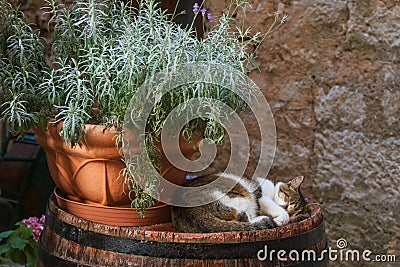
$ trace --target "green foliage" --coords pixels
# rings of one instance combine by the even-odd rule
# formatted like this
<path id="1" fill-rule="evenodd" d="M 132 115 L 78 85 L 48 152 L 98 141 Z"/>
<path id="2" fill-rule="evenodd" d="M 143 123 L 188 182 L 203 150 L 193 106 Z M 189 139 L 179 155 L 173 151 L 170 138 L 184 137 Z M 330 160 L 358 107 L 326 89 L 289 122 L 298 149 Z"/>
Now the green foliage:
<path id="1" fill-rule="evenodd" d="M 27 24 L 23 13 L 14 9 L 4 0 L 0 0 L 0 66 L 1 71 L 0 74 L 0 116 L 4 118 L 8 122 L 10 130 L 14 133 L 24 133 L 33 126 L 37 125 L 43 115 L 49 112 L 50 108 L 47 97 L 40 89 L 40 84 L 44 81 L 43 71 L 49 69 L 45 62 L 43 41 L 30 25 Z"/>
<path id="2" fill-rule="evenodd" d="M 36 266 L 38 255 L 38 251 L 39 247 L 37 242 L 33 240 L 32 235 L 32 229 L 26 226 L 22 222 L 18 222 L 15 229 L 3 232 L 0 233 L 0 263 L 12 265 L 9 261 L 10 260 L 14 262 L 28 267 L 32 267 Z"/>
<path id="3" fill-rule="evenodd" d="M 229 31 L 231 17 L 225 16 L 221 19 L 222 23 L 209 32 L 203 40 L 198 39 L 195 32 L 189 29 L 183 29 L 170 20 L 169 16 L 158 7 L 155 1 L 141 1 L 139 10 L 133 10 L 121 1 L 108 0 L 99 2 L 93 0 L 85 1 L 77 1 L 71 7 L 61 6 L 50 0 L 48 12 L 53 15 L 51 21 L 55 26 L 55 39 L 54 48 L 57 68 L 48 73 L 48 78 L 42 87 L 50 102 L 57 111 L 57 120 L 64 122 L 62 132 L 65 141 L 74 146 L 82 140 L 82 125 L 89 122 L 99 123 L 119 127 L 123 120 L 127 106 L 138 88 L 148 79 L 163 70 L 183 63 L 205 61 L 226 64 L 245 72 L 244 62 L 250 57 L 246 52 L 247 42 L 238 41 L 239 33 Z M 192 98 L 208 96 L 225 102 L 236 111 L 242 110 L 245 105 L 234 93 L 219 94 L 220 89 L 215 86 L 203 86 L 201 91 L 193 86 L 178 89 L 166 96 L 154 109 L 148 123 L 148 130 L 153 133 L 159 132 L 166 117 L 174 107 Z M 186 126 L 202 132 L 208 127 L 207 131 L 221 139 L 221 130 L 197 120 Z M 91 109 L 95 106 L 99 108 L 99 116 L 93 118 Z M 132 20 L 132 12 L 136 14 Z"/>

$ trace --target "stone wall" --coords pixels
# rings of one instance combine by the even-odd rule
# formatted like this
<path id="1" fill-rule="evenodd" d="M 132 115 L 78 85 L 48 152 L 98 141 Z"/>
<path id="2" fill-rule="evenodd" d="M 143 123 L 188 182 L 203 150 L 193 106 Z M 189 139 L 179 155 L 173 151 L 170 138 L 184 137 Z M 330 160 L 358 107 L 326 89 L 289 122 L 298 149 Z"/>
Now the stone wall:
<path id="1" fill-rule="evenodd" d="M 258 50 L 258 63 L 262 72 L 252 71 L 250 76 L 262 90 L 269 102 L 275 117 L 278 140 L 277 152 L 270 176 L 274 180 L 286 179 L 302 173 L 306 176 L 305 191 L 322 205 L 326 219 L 327 230 L 331 246 L 336 249 L 336 240 L 343 237 L 347 240 L 349 249 L 370 250 L 377 254 L 399 254 L 400 240 L 400 152 L 400 93 L 399 36 L 400 2 L 388 0 L 318 0 L 312 1 L 264 0 L 252 0 L 252 9 L 247 11 L 246 17 L 247 25 L 264 33 L 272 22 L 275 10 L 290 15 L 286 24 L 267 39 Z M 210 1 L 208 7 L 217 14 L 223 7 L 224 1 Z M 243 116 L 250 130 L 256 128 L 256 122 Z M 243 14 L 238 13 L 237 22 L 242 20 Z"/>
<path id="2" fill-rule="evenodd" d="M 306 176 L 305 192 L 316 199 L 323 207 L 330 244 L 334 249 L 338 238 L 347 238 L 349 249 L 368 249 L 377 254 L 396 254 L 399 258 L 400 236 L 400 152 L 400 85 L 399 44 L 400 2 L 395 0 L 252 0 L 252 9 L 247 11 L 246 17 L 247 25 L 256 30 L 264 32 L 272 22 L 275 10 L 289 15 L 289 19 L 282 28 L 270 35 L 258 50 L 258 63 L 261 71 L 252 71 L 250 76 L 262 90 L 274 113 L 277 130 L 277 152 L 270 176 L 274 180 L 284 180 L 301 173 Z M 44 3 L 40 0 L 29 0 L 21 2 L 29 20 L 38 24 L 46 37 L 46 19 L 39 8 Z M 256 122 L 250 114 L 242 114 L 251 138 L 252 158 L 256 163 L 259 147 L 259 136 Z M 216 17 L 227 1 L 206 1 L 209 9 Z M 221 152 L 213 168 L 222 168 L 229 154 L 227 146 Z M 243 14 L 238 12 L 236 20 L 241 21 Z M 255 164 L 250 164 L 248 171 L 250 174 Z"/>

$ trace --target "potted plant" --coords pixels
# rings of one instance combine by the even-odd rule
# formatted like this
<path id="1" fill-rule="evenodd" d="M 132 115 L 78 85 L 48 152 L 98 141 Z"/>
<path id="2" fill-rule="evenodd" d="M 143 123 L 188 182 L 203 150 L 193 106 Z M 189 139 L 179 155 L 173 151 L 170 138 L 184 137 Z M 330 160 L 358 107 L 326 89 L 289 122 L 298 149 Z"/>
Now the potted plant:
<path id="1" fill-rule="evenodd" d="M 254 55 L 248 52 L 248 45 L 264 36 L 258 33 L 250 37 L 248 31 L 232 31 L 232 21 L 237 9 L 247 5 L 246 1 L 233 1 L 216 25 L 201 39 L 191 27 L 181 28 L 170 19 L 180 14 L 169 15 L 160 9 L 154 0 L 139 1 L 139 9 L 134 9 L 118 0 L 93 1 L 77 1 L 70 6 L 56 4 L 54 0 L 49 0 L 47 14 L 52 15 L 49 24 L 54 26 L 54 39 L 53 52 L 55 60 L 50 68 L 45 64 L 42 41 L 26 23 L 16 24 L 10 19 L 19 17 L 15 11 L 5 17 L 5 31 L 8 38 L 3 37 L 2 66 L 5 70 L 0 80 L 2 104 L 0 111 L 14 133 L 22 133 L 34 126 L 38 142 L 45 148 L 48 159 L 58 161 L 61 167 L 49 167 L 56 184 L 69 199 L 91 204 L 95 203 L 110 206 L 122 206 L 128 203 L 143 215 L 144 210 L 154 205 L 154 200 L 143 187 L 157 187 L 157 178 L 140 165 L 141 153 L 145 153 L 161 173 L 171 167 L 161 161 L 164 157 L 159 142 L 163 122 L 176 107 L 195 98 L 203 97 L 221 101 L 237 113 L 246 108 L 246 100 L 218 85 L 208 84 L 188 84 L 171 91 L 161 97 L 153 108 L 147 120 L 144 137 L 146 149 L 138 153 L 137 158 L 127 166 L 123 153 L 124 145 L 123 122 L 128 105 L 141 86 L 159 72 L 190 62 L 209 62 L 225 64 L 243 73 L 247 72 L 246 66 Z M 225 132 L 215 119 L 201 116 L 186 124 L 182 130 L 184 136 L 182 145 L 188 159 L 202 136 L 220 144 Z M 193 8 L 194 16 L 213 18 L 197 3 Z M 98 195 L 91 199 L 85 195 L 89 191 L 96 194 L 103 188 L 106 196 Z M 109 176 L 105 179 L 92 173 L 98 169 Z M 92 146 L 100 147 L 100 152 L 93 152 Z M 70 154 L 79 154 L 76 160 Z M 19 36 L 20 32 L 25 32 L 27 36 Z M 145 183 L 139 183 L 137 178 L 143 179 Z M 9 77 L 19 77 L 15 82 Z M 78 171 L 84 176 L 78 178 Z M 250 97 L 250 92 L 242 92 Z M 28 41 L 34 44 L 23 44 Z M 17 44 L 22 41 L 23 47 Z M 99 134 L 92 138 L 95 132 Z M 184 171 L 179 174 L 184 177 Z M 93 184 L 93 189 L 87 189 Z"/>
<path id="2" fill-rule="evenodd" d="M 40 218 L 34 217 L 29 217 L 28 219 L 24 219 L 16 223 L 14 229 L 0 232 L 0 263 L 3 266 L 25 266 L 32 267 L 36 266 L 39 252 L 39 244 L 38 246 L 39 237 L 43 229 L 45 218 L 43 214 Z"/>

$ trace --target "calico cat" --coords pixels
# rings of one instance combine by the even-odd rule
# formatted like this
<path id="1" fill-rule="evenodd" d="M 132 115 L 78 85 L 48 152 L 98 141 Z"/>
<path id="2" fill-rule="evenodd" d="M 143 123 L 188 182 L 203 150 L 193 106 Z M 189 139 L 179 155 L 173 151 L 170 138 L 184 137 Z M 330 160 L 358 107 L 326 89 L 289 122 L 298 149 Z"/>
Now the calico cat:
<path id="1" fill-rule="evenodd" d="M 252 180 L 224 173 L 219 173 L 198 177 L 186 182 L 183 186 L 190 187 L 197 187 L 205 185 L 211 182 L 218 181 L 220 186 L 214 187 L 208 187 L 200 192 L 198 196 L 190 195 L 185 195 L 184 191 L 180 192 L 176 197 L 189 200 L 195 197 L 200 198 L 210 196 L 216 200 L 206 205 L 194 207 L 172 207 L 172 222 L 175 229 L 184 232 L 204 232 L 249 231 L 266 229 L 287 224 L 290 221 L 300 220 L 306 216 L 306 202 L 299 189 L 303 180 L 302 176 L 297 177 L 286 183 L 279 182 L 275 185 L 269 180 L 261 178 L 257 178 Z M 220 188 L 228 184 L 233 185 L 226 195 L 221 191 L 228 192 Z"/>

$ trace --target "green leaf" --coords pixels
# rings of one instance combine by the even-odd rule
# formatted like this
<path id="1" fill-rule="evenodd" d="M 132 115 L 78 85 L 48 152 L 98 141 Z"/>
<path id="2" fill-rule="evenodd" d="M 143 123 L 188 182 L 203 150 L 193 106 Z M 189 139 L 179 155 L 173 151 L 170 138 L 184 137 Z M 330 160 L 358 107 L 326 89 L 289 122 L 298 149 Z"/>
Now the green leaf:
<path id="1" fill-rule="evenodd" d="M 0 255 L 4 254 L 5 253 L 10 250 L 11 250 L 11 248 L 7 242 L 6 244 L 0 245 Z"/>
<path id="2" fill-rule="evenodd" d="M 32 234 L 33 230 L 30 228 L 24 225 L 22 226 L 20 226 L 19 230 L 23 238 L 29 238 Z"/>
<path id="3" fill-rule="evenodd" d="M 26 257 L 23 251 L 21 250 L 13 250 L 9 252 L 11 253 L 7 253 L 6 256 L 7 257 L 11 259 L 12 261 L 21 265 L 25 265 L 26 263 Z"/>
<path id="4" fill-rule="evenodd" d="M 33 248 L 28 246 L 25 250 L 24 252 L 26 257 L 27 261 L 26 267 L 35 267 L 38 257 L 38 250 L 36 250 Z"/>
<path id="5" fill-rule="evenodd" d="M 20 221 L 14 224 L 17 226 L 25 226 L 25 225 L 22 221 Z"/>
<path id="6" fill-rule="evenodd" d="M 39 250 L 39 246 L 38 242 L 34 241 L 33 239 L 29 239 L 28 242 L 30 247 L 31 247 L 35 250 L 33 251 L 37 251 Z"/>
<path id="7" fill-rule="evenodd" d="M 14 230 L 8 230 L 10 231 L 5 231 L 0 233 L 0 241 L 5 238 L 8 238 L 13 231 Z"/>
<path id="8" fill-rule="evenodd" d="M 14 236 L 8 240 L 8 242 L 12 248 L 23 250 L 28 242 L 29 241 L 18 236 Z"/>

